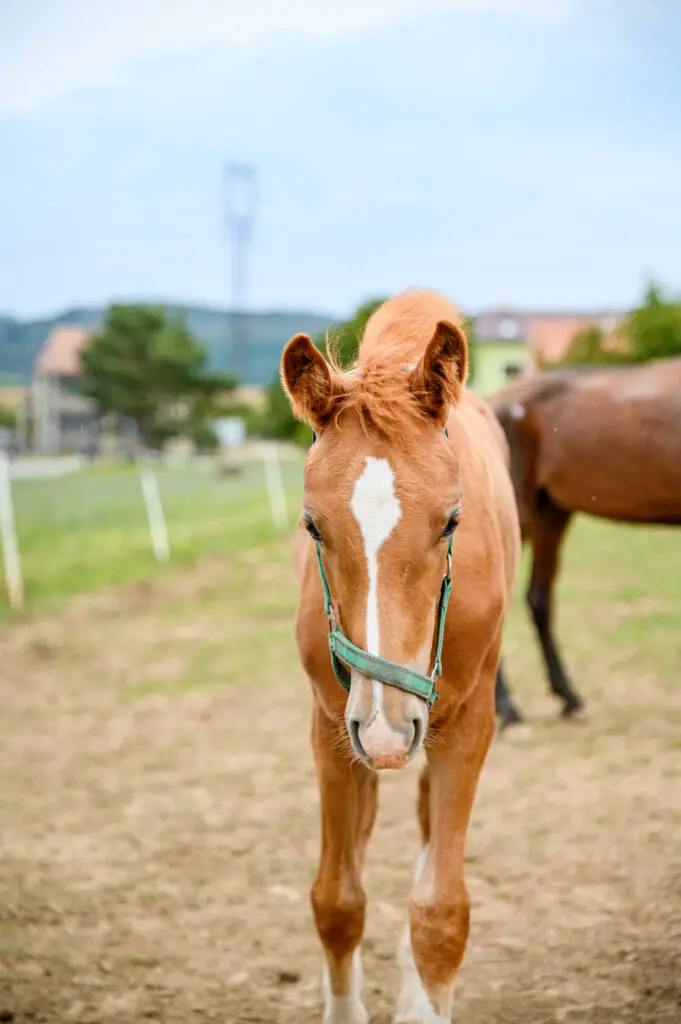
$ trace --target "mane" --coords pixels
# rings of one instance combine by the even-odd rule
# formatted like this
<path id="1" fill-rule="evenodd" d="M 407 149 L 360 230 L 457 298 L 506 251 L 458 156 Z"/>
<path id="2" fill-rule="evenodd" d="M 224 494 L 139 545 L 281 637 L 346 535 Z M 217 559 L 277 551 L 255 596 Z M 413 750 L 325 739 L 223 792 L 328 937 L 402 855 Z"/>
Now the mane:
<path id="1" fill-rule="evenodd" d="M 372 429 L 389 438 L 402 436 L 431 421 L 420 393 L 410 382 L 409 373 L 417 364 L 434 333 L 438 321 L 447 320 L 461 327 L 461 314 L 451 303 L 437 292 L 410 290 L 399 294 L 379 307 L 368 320 L 361 339 L 357 358 L 351 366 L 341 366 L 333 340 L 326 344 L 332 369 L 346 377 L 344 391 L 337 405 L 336 417 L 352 409 L 359 417 L 365 431 Z"/>

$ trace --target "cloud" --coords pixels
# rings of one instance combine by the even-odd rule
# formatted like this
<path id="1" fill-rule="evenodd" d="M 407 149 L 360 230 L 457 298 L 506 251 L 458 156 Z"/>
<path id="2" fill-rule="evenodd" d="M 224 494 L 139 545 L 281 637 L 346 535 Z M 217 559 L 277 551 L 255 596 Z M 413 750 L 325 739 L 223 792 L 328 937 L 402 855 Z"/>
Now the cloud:
<path id="1" fill-rule="evenodd" d="M 337 40 L 381 30 L 410 19 L 421 19 L 451 12 L 503 16 L 535 22 L 560 20 L 588 6 L 587 0 L 383 0 L 231 0 L 97 0 L 37 0 L 0 0 L 0 114 L 24 114 L 39 110 L 82 88 L 113 87 L 123 82 L 135 62 L 211 49 L 247 56 L 264 45 L 284 40 L 305 42 Z"/>

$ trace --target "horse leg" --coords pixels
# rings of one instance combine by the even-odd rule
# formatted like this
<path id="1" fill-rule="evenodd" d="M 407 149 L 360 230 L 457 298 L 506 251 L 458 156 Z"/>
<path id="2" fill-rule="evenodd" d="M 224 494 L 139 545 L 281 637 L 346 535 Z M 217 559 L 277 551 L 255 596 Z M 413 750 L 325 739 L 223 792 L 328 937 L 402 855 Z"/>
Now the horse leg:
<path id="1" fill-rule="evenodd" d="M 551 691 L 564 702 L 563 715 L 568 716 L 579 710 L 583 705 L 583 701 L 572 688 L 564 668 L 552 630 L 553 590 L 559 564 L 560 547 L 572 513 L 557 507 L 545 492 L 541 491 L 539 496 L 538 511 L 531 539 L 533 558 L 530 584 L 527 595 L 527 599 L 543 653 Z"/>
<path id="2" fill-rule="evenodd" d="M 410 926 L 402 950 L 402 984 L 394 1024 L 446 1024 L 451 1018 L 454 980 L 464 954 L 468 936 L 470 901 L 464 877 L 464 844 L 480 772 L 495 730 L 494 691 L 495 660 L 489 662 L 465 705 L 460 708 L 454 720 L 441 730 L 428 750 L 429 764 L 420 793 L 428 802 L 426 842 L 420 855 L 410 901 Z"/>
<path id="3" fill-rule="evenodd" d="M 430 840 L 430 769 L 427 763 L 422 770 L 419 780 L 419 789 L 417 810 L 422 843 L 422 848 L 426 847 Z"/>
<path id="4" fill-rule="evenodd" d="M 496 713 L 500 719 L 500 729 L 503 730 L 509 725 L 518 724 L 523 722 L 523 716 L 517 708 L 514 702 L 506 683 L 501 658 L 496 672 L 495 693 L 495 705 Z"/>
<path id="5" fill-rule="evenodd" d="M 397 1004 L 395 1022 L 416 1020 L 413 1015 L 423 997 L 421 983 L 412 953 L 410 927 L 408 922 L 400 940 L 398 948 L 398 961 L 402 974 L 402 982 Z M 421 851 L 418 857 L 414 880 L 417 880 L 428 852 L 431 832 L 430 795 L 430 766 L 426 763 L 420 775 L 417 808 L 417 813 L 421 837 Z"/>
<path id="6" fill-rule="evenodd" d="M 327 717 L 316 702 L 313 713 L 312 737 L 321 802 L 322 842 L 318 873 L 310 894 L 316 926 L 325 954 L 324 994 L 325 998 L 324 1024 L 367 1024 L 368 1018 L 361 996 L 362 975 L 359 946 L 363 934 L 366 902 L 361 877 L 365 851 L 375 817 L 377 798 L 377 777 L 362 765 L 351 761 L 341 744 L 338 725 Z"/>

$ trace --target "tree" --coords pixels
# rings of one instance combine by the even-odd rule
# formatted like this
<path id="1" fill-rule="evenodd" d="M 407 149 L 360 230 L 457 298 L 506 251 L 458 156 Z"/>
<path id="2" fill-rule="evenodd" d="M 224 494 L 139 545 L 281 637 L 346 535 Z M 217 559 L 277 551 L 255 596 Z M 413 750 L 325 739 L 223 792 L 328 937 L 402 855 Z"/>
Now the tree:
<path id="1" fill-rule="evenodd" d="M 260 423 L 253 424 L 257 429 L 259 425 L 264 436 L 293 441 L 307 447 L 312 441 L 312 432 L 309 426 L 296 420 L 293 415 L 288 397 L 282 387 L 278 376 L 268 385 L 265 396 L 265 404 Z"/>
<path id="2" fill-rule="evenodd" d="M 222 398 L 235 388 L 236 382 L 231 378 L 208 371 L 206 367 L 207 355 L 205 348 L 191 335 L 182 319 L 169 317 L 162 308 L 113 304 L 107 312 L 103 330 L 90 341 L 81 354 L 84 376 L 83 392 L 94 401 L 100 416 L 111 415 L 134 422 L 141 440 L 148 448 L 157 447 L 170 437 L 187 432 L 191 434 L 214 418 Z"/>
<path id="3" fill-rule="evenodd" d="M 361 339 L 367 323 L 374 311 L 384 303 L 385 299 L 371 299 L 361 304 L 350 319 L 339 324 L 329 332 L 328 341 L 326 337 L 317 339 L 316 344 L 328 357 L 332 356 L 339 365 L 344 368 L 351 366 L 357 356 Z"/>
<path id="4" fill-rule="evenodd" d="M 626 342 L 632 360 L 638 362 L 681 355 L 681 300 L 664 297 L 661 287 L 652 281 L 646 288 L 643 302 L 640 307 L 632 311 L 622 326 L 621 333 Z"/>
<path id="5" fill-rule="evenodd" d="M 614 349 L 604 344 L 606 336 L 602 329 L 595 324 L 578 330 L 572 338 L 562 363 L 569 366 L 576 366 L 598 364 L 606 364 L 626 361 L 626 354 L 623 350 Z"/>
<path id="6" fill-rule="evenodd" d="M 292 440 L 303 445 L 309 445 L 313 434 L 306 424 L 299 423 L 293 416 L 288 398 L 283 390 L 278 374 L 267 388 L 264 410 L 258 422 L 253 424 L 254 428 L 265 436 Z M 331 354 L 341 367 L 348 368 L 356 358 L 361 338 L 367 323 L 373 312 L 383 303 L 383 299 L 368 300 L 360 305 L 351 318 L 334 326 L 328 333 L 315 339 L 315 344 L 328 358 Z"/>
<path id="7" fill-rule="evenodd" d="M 607 336 L 600 328 L 594 325 L 578 331 L 573 338 L 563 361 L 564 365 L 592 365 L 640 363 L 655 359 L 681 355 L 681 300 L 665 298 L 659 285 L 651 282 L 646 289 L 641 304 L 632 310 L 611 336 Z"/>
<path id="8" fill-rule="evenodd" d="M 17 415 L 15 410 L 5 405 L 0 405 L 0 427 L 14 429 L 17 424 Z"/>
<path id="9" fill-rule="evenodd" d="M 315 344 L 328 358 L 332 356 L 335 362 L 343 368 L 351 367 L 357 356 L 360 342 L 368 321 L 376 309 L 384 303 L 385 299 L 370 299 L 360 305 L 349 320 L 333 326 L 328 333 L 315 339 Z M 289 401 L 277 376 L 267 388 L 264 410 L 258 421 L 251 424 L 254 429 L 268 437 L 286 438 L 306 446 L 311 443 L 312 433 L 308 426 L 300 423 L 293 417 Z M 468 378 L 472 380 L 475 351 L 474 321 L 464 316 L 464 329 L 469 342 L 469 357 L 471 365 Z"/>

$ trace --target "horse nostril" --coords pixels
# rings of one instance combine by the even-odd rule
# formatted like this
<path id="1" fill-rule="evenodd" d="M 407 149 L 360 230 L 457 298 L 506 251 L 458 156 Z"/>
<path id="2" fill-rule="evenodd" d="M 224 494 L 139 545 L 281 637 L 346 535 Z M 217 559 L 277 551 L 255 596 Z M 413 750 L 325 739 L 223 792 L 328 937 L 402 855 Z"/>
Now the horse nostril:
<path id="1" fill-rule="evenodd" d="M 423 735 L 423 723 L 421 718 L 416 718 L 412 720 L 413 733 L 413 737 L 410 749 L 410 755 L 416 752 L 420 746 Z"/>
<path id="2" fill-rule="evenodd" d="M 353 748 L 354 748 L 357 753 L 363 753 L 363 748 L 359 738 L 360 722 L 352 716 L 347 723 L 348 730 Z"/>

